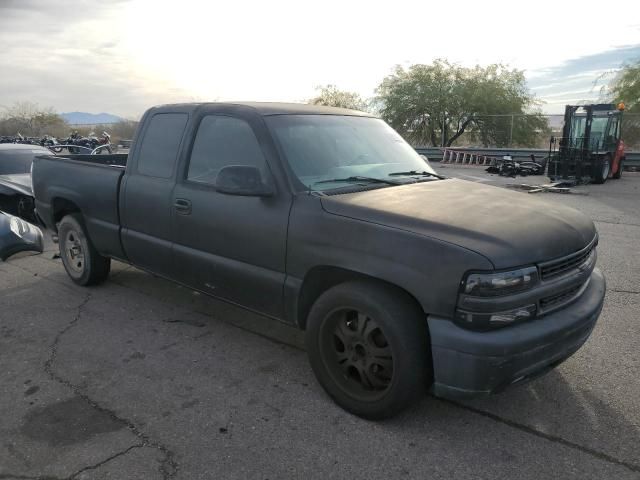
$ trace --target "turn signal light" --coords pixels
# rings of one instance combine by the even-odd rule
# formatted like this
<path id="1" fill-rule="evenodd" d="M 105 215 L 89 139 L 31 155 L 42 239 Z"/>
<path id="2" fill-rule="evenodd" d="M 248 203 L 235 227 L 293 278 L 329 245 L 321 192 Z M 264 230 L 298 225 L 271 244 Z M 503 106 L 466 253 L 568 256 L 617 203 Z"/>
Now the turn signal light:
<path id="1" fill-rule="evenodd" d="M 505 326 L 533 319 L 536 315 L 536 305 L 532 304 L 506 311 L 490 313 L 479 313 L 466 311 L 459 309 L 456 310 L 456 319 L 459 325 L 476 330 L 488 330 Z"/>

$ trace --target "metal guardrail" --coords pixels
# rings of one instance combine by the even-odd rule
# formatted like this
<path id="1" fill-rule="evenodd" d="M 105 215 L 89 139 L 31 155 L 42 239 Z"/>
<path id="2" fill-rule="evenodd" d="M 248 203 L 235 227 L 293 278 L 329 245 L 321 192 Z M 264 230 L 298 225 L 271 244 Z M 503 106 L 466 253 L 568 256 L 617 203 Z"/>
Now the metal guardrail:
<path id="1" fill-rule="evenodd" d="M 461 147 L 463 148 L 453 147 L 457 151 L 471 153 L 482 156 L 488 156 L 501 157 L 505 155 L 510 155 L 515 159 L 530 159 L 531 154 L 543 158 L 549 155 L 548 149 L 520 149 L 498 148 L 471 148 Z M 414 147 L 418 153 L 424 155 L 431 161 L 439 162 L 442 161 L 444 148 L 438 147 Z M 629 152 L 625 152 L 625 166 L 632 166 L 636 168 L 640 167 L 640 152 Z"/>

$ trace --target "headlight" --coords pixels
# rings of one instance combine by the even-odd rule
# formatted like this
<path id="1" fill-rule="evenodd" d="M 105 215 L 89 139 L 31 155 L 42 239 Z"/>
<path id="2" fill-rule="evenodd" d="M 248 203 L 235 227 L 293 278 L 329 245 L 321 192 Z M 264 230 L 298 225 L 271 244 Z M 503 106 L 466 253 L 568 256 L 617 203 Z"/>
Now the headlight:
<path id="1" fill-rule="evenodd" d="M 537 313 L 537 306 L 529 301 L 523 301 L 521 306 L 513 306 L 513 302 L 507 296 L 515 295 L 530 289 L 539 282 L 537 267 L 531 266 L 512 271 L 483 273 L 469 273 L 462 282 L 458 307 L 455 312 L 455 321 L 466 328 L 477 330 L 487 330 L 501 327 L 533 319 Z M 504 304 L 509 304 L 510 309 L 505 309 Z M 503 300 L 497 297 L 507 297 Z"/>
<path id="2" fill-rule="evenodd" d="M 537 268 L 532 266 L 512 271 L 493 273 L 473 273 L 469 274 L 463 284 L 463 293 L 468 295 L 484 297 L 505 295 L 520 292 L 528 289 L 537 283 L 538 279 Z"/>
<path id="3" fill-rule="evenodd" d="M 14 216 L 10 216 L 10 229 L 17 237 L 22 238 L 30 231 L 29 224 L 19 218 Z"/>
<path id="4" fill-rule="evenodd" d="M 481 313 L 465 311 L 460 309 L 456 309 L 456 321 L 464 327 L 476 330 L 488 330 L 521 322 L 533 319 L 536 315 L 537 308 L 535 304 L 531 304 L 506 311 L 487 313 Z"/>

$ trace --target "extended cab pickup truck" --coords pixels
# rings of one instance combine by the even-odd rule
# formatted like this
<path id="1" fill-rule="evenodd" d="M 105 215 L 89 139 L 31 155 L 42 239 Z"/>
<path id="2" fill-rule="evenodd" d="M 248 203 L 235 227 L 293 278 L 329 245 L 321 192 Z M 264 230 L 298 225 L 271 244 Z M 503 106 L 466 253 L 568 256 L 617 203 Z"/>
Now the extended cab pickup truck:
<path id="1" fill-rule="evenodd" d="M 32 176 L 37 216 L 58 236 L 62 261 L 70 279 L 81 285 L 97 284 L 107 278 L 112 257 L 221 299 L 305 329 L 309 361 L 322 387 L 341 407 L 366 418 L 382 418 L 398 412 L 430 388 L 435 395 L 456 398 L 490 394 L 543 373 L 572 355 L 588 339 L 604 303 L 605 279 L 595 266 L 598 237 L 593 222 L 578 211 L 503 189 L 439 176 L 395 131 L 379 119 L 360 112 L 307 105 L 244 103 L 206 103 L 158 106 L 146 112 L 127 155 L 42 157 L 34 161 Z"/>

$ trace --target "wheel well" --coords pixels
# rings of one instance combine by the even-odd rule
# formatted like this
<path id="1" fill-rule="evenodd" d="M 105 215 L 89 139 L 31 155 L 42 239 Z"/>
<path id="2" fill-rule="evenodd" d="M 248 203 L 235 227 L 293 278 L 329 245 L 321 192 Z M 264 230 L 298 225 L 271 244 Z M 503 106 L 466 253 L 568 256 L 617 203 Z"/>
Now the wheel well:
<path id="1" fill-rule="evenodd" d="M 303 283 L 298 295 L 297 308 L 297 319 L 299 327 L 303 330 L 306 329 L 306 323 L 308 314 L 315 300 L 323 293 L 330 288 L 349 281 L 360 280 L 379 283 L 396 290 L 402 295 L 409 297 L 422 312 L 424 310 L 415 297 L 410 293 L 404 289 L 394 284 L 381 279 L 358 272 L 338 267 L 328 266 L 319 266 L 311 269 L 304 278 Z"/>
<path id="2" fill-rule="evenodd" d="M 63 217 L 71 213 L 81 212 L 80 208 L 73 202 L 69 200 L 62 198 L 55 198 L 53 201 L 53 218 L 55 224 L 59 223 Z"/>

